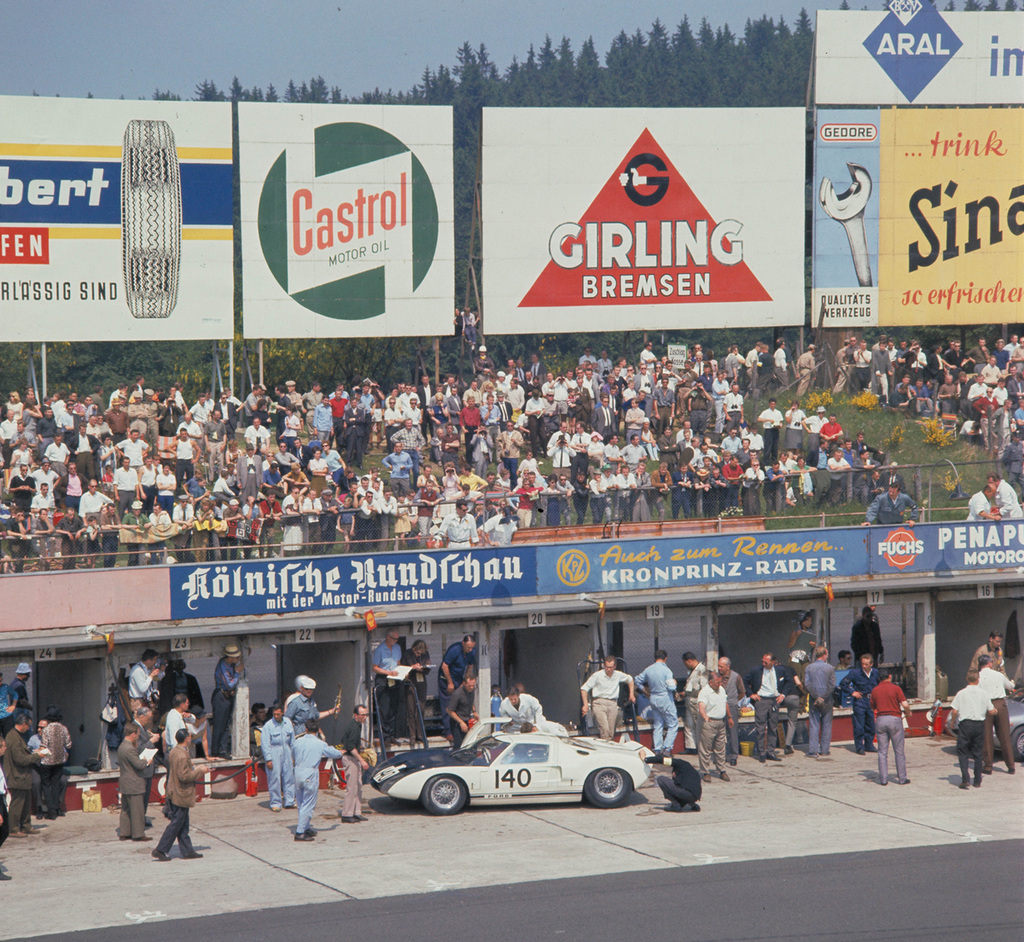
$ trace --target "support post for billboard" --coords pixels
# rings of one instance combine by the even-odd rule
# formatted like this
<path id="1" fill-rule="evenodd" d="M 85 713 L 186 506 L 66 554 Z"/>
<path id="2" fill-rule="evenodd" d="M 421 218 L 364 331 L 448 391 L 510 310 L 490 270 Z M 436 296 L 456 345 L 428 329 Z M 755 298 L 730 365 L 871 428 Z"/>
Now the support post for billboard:
<path id="1" fill-rule="evenodd" d="M 41 403 L 37 376 L 35 366 L 35 348 L 34 344 L 30 344 L 29 349 L 29 355 L 27 375 L 27 385 L 33 389 L 37 403 Z"/>
<path id="2" fill-rule="evenodd" d="M 264 386 L 264 365 L 263 358 L 264 352 L 263 341 L 262 339 L 258 341 L 258 366 L 259 382 L 260 386 Z"/>
<path id="3" fill-rule="evenodd" d="M 433 340 L 434 364 L 434 373 L 435 389 L 440 386 L 441 381 L 440 368 L 440 338 L 436 337 Z"/>
<path id="4" fill-rule="evenodd" d="M 234 396 L 234 342 L 232 338 L 228 343 L 229 361 L 229 395 Z"/>
<path id="5" fill-rule="evenodd" d="M 42 396 L 44 400 L 48 394 L 47 389 L 48 384 L 47 371 L 47 345 L 45 341 L 40 344 L 41 364 Z"/>
<path id="6" fill-rule="evenodd" d="M 481 212 L 482 208 L 481 193 L 482 137 L 482 117 L 478 137 L 477 155 L 473 207 L 471 219 L 471 229 L 468 244 L 467 275 L 465 298 L 465 308 L 470 307 L 470 294 L 471 290 L 476 304 L 478 344 L 485 344 L 484 314 L 477 273 L 478 263 L 482 268 L 482 257 L 475 253 L 477 234 L 482 229 Z"/>

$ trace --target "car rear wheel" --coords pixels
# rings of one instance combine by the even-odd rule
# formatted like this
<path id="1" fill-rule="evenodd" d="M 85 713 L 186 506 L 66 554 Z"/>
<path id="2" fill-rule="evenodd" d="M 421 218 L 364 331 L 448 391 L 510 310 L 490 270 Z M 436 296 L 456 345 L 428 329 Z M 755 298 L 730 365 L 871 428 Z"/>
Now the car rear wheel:
<path id="1" fill-rule="evenodd" d="M 625 802 L 632 790 L 632 784 L 627 774 L 619 768 L 601 768 L 591 773 L 586 780 L 584 786 L 584 795 L 589 802 L 595 806 L 604 808 L 618 806 Z"/>
<path id="2" fill-rule="evenodd" d="M 468 798 L 468 792 L 464 782 L 454 776 L 440 775 L 432 778 L 425 784 L 421 797 L 422 803 L 426 810 L 432 814 L 441 816 L 458 814 L 464 807 Z"/>

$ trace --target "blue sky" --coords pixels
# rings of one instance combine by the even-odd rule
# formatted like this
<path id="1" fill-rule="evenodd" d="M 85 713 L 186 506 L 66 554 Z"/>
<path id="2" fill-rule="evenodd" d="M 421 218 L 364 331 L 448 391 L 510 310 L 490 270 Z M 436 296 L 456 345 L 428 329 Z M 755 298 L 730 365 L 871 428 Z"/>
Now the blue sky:
<path id="1" fill-rule="evenodd" d="M 659 17 L 670 31 L 687 14 L 694 29 L 705 15 L 715 27 L 727 22 L 734 32 L 742 32 L 745 20 L 766 14 L 793 23 L 801 7 L 835 9 L 840 0 L 812 3 L 789 0 L 640 0 L 614 3 L 603 0 L 474 0 L 374 0 L 278 0 L 173 0 L 169 3 L 128 0 L 25 0 L 4 4 L 2 43 L 0 47 L 0 94 L 117 97 L 149 97 L 157 87 L 191 98 L 195 84 L 207 78 L 226 88 L 236 74 L 245 86 L 274 84 L 280 92 L 292 77 L 298 83 L 318 73 L 348 96 L 374 89 L 408 90 L 419 79 L 425 66 L 453 65 L 457 48 L 465 41 L 485 45 L 501 70 L 516 56 L 523 58 L 531 43 L 539 46 L 549 33 L 556 44 L 567 35 L 575 51 L 591 35 L 601 56 L 619 30 L 645 30 Z"/>

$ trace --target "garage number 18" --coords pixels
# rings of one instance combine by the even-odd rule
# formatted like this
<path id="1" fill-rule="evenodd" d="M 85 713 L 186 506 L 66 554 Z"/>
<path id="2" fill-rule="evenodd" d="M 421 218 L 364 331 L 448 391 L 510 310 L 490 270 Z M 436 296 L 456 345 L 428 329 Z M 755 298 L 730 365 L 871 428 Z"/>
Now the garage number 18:
<path id="1" fill-rule="evenodd" d="M 495 781 L 495 788 L 500 788 L 503 783 L 507 784 L 511 789 L 517 785 L 522 788 L 526 788 L 530 785 L 532 778 L 531 772 L 524 768 L 515 773 L 511 768 L 502 773 L 499 769 L 494 771 Z"/>

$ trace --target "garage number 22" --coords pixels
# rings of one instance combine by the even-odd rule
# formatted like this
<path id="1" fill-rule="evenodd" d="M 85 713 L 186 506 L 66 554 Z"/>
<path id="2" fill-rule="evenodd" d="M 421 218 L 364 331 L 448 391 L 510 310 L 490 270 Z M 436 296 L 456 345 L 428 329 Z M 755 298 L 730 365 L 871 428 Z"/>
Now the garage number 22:
<path id="1" fill-rule="evenodd" d="M 524 789 L 530 785 L 532 778 L 531 772 L 524 768 L 515 773 L 511 768 L 502 773 L 499 769 L 494 771 L 495 781 L 495 788 L 500 788 L 502 783 L 506 784 L 511 788 L 518 786 Z"/>

